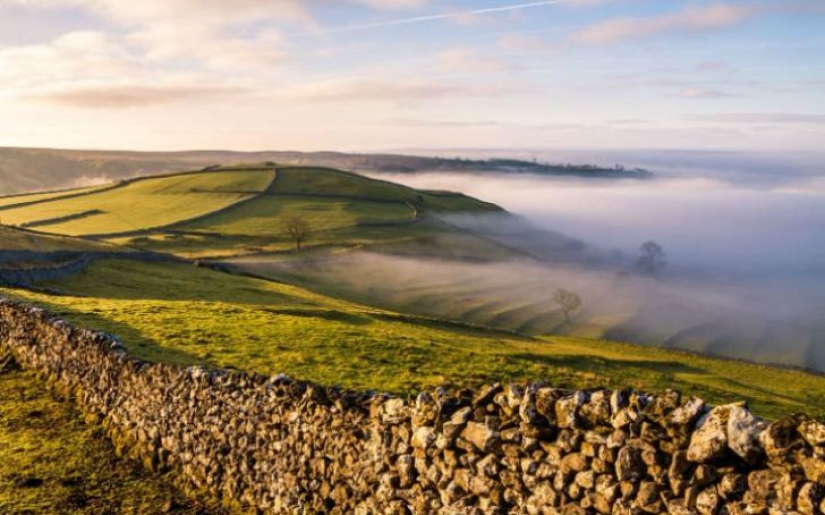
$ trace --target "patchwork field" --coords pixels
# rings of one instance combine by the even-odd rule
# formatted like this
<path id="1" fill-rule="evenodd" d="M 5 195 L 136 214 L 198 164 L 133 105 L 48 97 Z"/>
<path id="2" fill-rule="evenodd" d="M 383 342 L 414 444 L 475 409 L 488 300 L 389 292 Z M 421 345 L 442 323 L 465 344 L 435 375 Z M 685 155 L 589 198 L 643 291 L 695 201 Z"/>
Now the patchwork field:
<path id="1" fill-rule="evenodd" d="M 59 199 L 6 210 L 2 212 L 3 223 L 8 225 L 35 226 L 41 231 L 74 236 L 110 234 L 144 230 L 174 224 L 223 209 L 255 195 L 266 189 L 275 177 L 272 169 L 231 172 L 208 172 L 149 179 L 126 183 L 119 187 L 102 192 L 85 194 L 67 199 Z"/>

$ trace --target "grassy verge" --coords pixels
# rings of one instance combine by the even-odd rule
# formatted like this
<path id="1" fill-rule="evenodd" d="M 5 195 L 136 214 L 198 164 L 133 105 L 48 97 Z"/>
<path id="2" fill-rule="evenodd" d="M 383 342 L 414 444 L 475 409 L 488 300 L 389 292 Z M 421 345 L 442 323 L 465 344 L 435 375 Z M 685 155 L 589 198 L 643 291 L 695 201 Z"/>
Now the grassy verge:
<path id="1" fill-rule="evenodd" d="M 17 370 L 5 370 L 0 373 L 0 498 L 0 512 L 4 515 L 93 515 L 110 514 L 155 515 L 159 514 L 204 515 L 217 512 L 186 498 L 170 484 L 167 478 L 149 475 L 137 465 L 115 457 L 114 450 L 99 428 L 86 425 L 68 403 L 57 401 L 49 395 L 40 381 L 28 373 Z"/>

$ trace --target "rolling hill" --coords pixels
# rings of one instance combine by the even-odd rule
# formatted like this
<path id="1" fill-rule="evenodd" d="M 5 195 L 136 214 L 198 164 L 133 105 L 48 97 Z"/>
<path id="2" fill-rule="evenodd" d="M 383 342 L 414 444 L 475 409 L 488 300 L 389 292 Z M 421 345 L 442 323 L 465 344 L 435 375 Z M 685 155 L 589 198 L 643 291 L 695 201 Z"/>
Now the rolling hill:
<path id="1" fill-rule="evenodd" d="M 133 353 L 148 359 L 289 374 L 316 381 L 353 387 L 408 392 L 439 384 L 471 385 L 493 381 L 544 379 L 561 387 L 630 386 L 651 390 L 675 386 L 718 402 L 746 397 L 765 416 L 776 416 L 803 409 L 825 410 L 825 378 L 802 372 L 606 341 L 594 323 L 578 323 L 575 331 L 557 331 L 564 336 L 541 337 L 550 323 L 558 325 L 558 309 L 529 299 L 516 301 L 506 295 L 514 280 L 502 270 L 498 278 L 480 268 L 476 276 L 464 273 L 475 265 L 523 263 L 537 268 L 546 259 L 602 266 L 591 250 L 558 234 L 536 232 L 498 207 L 460 194 L 418 190 L 334 169 L 267 165 L 223 167 L 130 180 L 104 187 L 9 199 L 0 209 L 2 220 L 34 229 L 3 228 L 6 249 L 37 249 L 44 260 L 50 251 L 93 256 L 78 271 L 34 280 L 34 289 L 4 289 L 1 293 L 49 307 L 78 323 L 118 334 Z M 312 229 L 307 246 L 299 252 L 284 231 L 284 222 L 298 216 Z M 405 275 L 379 261 L 361 260 L 364 250 L 383 259 L 407 259 L 418 272 Z M 514 277 L 545 301 L 552 284 L 520 272 Z M 427 262 L 452 263 L 450 272 L 429 277 Z M 270 271 L 251 266 L 257 261 L 290 265 Z M 249 272 L 289 281 L 295 285 L 249 276 Z M 500 280 L 497 290 L 489 287 L 490 280 Z M 169 257 L 146 261 L 145 255 Z"/>
<path id="2" fill-rule="evenodd" d="M 792 370 L 699 356 L 668 350 L 584 338 L 554 337 L 531 338 L 438 319 L 409 315 L 355 304 L 318 294 L 302 288 L 180 263 L 145 263 L 114 259 L 94 262 L 83 272 L 55 281 L 46 281 L 37 285 L 60 295 L 22 290 L 0 290 L 5 295 L 42 305 L 81 325 L 101 329 L 121 337 L 130 353 L 151 360 L 255 371 L 266 374 L 285 373 L 294 377 L 355 388 L 408 393 L 439 385 L 473 386 L 493 381 L 544 380 L 556 386 L 624 388 L 628 386 L 654 391 L 675 387 L 718 403 L 746 398 L 760 415 L 774 417 L 803 410 L 825 413 L 825 377 Z"/>

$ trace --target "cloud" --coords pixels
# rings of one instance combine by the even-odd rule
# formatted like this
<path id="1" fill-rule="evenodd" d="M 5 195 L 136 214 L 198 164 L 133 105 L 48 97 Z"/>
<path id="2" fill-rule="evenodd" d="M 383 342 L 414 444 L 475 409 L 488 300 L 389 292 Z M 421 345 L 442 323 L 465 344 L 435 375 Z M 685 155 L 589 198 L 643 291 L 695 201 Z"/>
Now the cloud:
<path id="1" fill-rule="evenodd" d="M 695 70 L 699 72 L 706 73 L 729 72 L 734 71 L 734 67 L 731 64 L 724 61 L 705 61 L 696 65 Z"/>
<path id="2" fill-rule="evenodd" d="M 641 38 L 667 32 L 701 32 L 714 30 L 738 24 L 765 11 L 763 6 L 755 5 L 716 3 L 701 7 L 689 7 L 674 13 L 648 17 L 624 17 L 612 19 L 592 25 L 574 33 L 571 40 L 587 44 L 608 44 L 624 40 Z"/>
<path id="3" fill-rule="evenodd" d="M 124 46 L 118 38 L 105 33 L 93 31 L 79 31 L 66 34 L 47 44 L 29 45 L 0 49 L 0 78 L 6 88 L 23 88 L 67 80 L 131 76 L 141 75 L 146 70 L 138 56 Z"/>
<path id="4" fill-rule="evenodd" d="M 687 99 L 714 99 L 735 97 L 740 95 L 720 90 L 709 88 L 705 88 L 691 87 L 678 92 L 677 97 Z"/>
<path id="5" fill-rule="evenodd" d="M 276 19 L 285 20 L 306 19 L 311 17 L 303 1 L 297 0 L 234 0 L 230 2 L 222 0 L 146 0 L 134 1 L 112 0 L 8 0 L 14 3 L 45 8 L 81 8 L 89 12 L 114 20 L 126 23 L 133 22 L 151 22 L 161 20 L 174 21 L 180 24 L 197 23 L 208 23 L 222 25 L 255 22 L 264 19 Z"/>
<path id="6" fill-rule="evenodd" d="M 428 4 L 430 0 L 350 0 L 351 3 L 358 4 L 377 9 L 385 10 L 394 9 L 399 9 L 418 8 Z"/>
<path id="7" fill-rule="evenodd" d="M 453 48 L 439 52 L 439 63 L 442 69 L 452 72 L 477 73 L 495 73 L 514 69 L 513 66 L 498 59 L 482 55 L 477 50 L 466 48 Z"/>
<path id="8" fill-rule="evenodd" d="M 346 78 L 307 83 L 279 90 L 275 95 L 288 100 L 318 102 L 384 102 L 441 100 L 447 98 L 455 98 L 459 99 L 493 97 L 518 92 L 518 89 L 507 85 L 469 84 L 452 81 L 412 79 L 402 81 L 377 78 Z"/>
<path id="9" fill-rule="evenodd" d="M 450 20 L 462 22 L 476 19 L 481 16 L 498 14 L 554 5 L 559 4 L 581 2 L 581 0 L 543 0 L 539 1 L 525 2 L 501 6 L 459 11 L 454 11 L 380 21 L 376 22 L 335 27 L 318 30 L 314 33 L 332 33 L 356 31 L 378 28 L 418 24 L 444 20 Z"/>
<path id="10" fill-rule="evenodd" d="M 206 85 L 156 86 L 132 85 L 101 85 L 94 86 L 59 88 L 30 93 L 24 97 L 30 100 L 71 107 L 92 108 L 121 109 L 139 107 L 146 107 L 185 101 L 197 101 L 242 92 L 239 88 Z"/>
<path id="11" fill-rule="evenodd" d="M 821 125 L 825 124 L 825 114 L 778 113 L 719 113 L 708 115 L 696 115 L 691 117 L 691 119 L 706 121 L 725 123 L 744 124 L 804 124 Z"/>
<path id="12" fill-rule="evenodd" d="M 255 69 L 276 64 L 285 60 L 284 42 L 274 24 L 286 21 L 310 24 L 314 22 L 305 2 L 298 0 L 237 0 L 230 2 L 219 0 L 148 0 L 132 1 L 110 0 L 9 0 L 16 3 L 43 8 L 76 8 L 102 18 L 115 25 L 108 39 L 119 47 L 128 49 L 149 61 L 172 61 L 192 63 L 221 70 Z"/>

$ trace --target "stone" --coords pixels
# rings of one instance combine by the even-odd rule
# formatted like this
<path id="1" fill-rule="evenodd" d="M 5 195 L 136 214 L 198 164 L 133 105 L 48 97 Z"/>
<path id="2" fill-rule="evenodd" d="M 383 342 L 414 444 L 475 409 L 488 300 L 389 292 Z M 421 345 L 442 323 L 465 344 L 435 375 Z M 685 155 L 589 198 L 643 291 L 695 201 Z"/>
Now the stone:
<path id="1" fill-rule="evenodd" d="M 595 486 L 595 473 L 591 469 L 586 471 L 582 471 L 577 473 L 574 480 L 580 487 L 586 490 L 593 490 Z"/>
<path id="2" fill-rule="evenodd" d="M 411 445 L 417 449 L 427 450 L 435 444 L 437 436 L 435 430 L 431 427 L 427 426 L 423 426 L 418 428 L 413 435 Z"/>
<path id="3" fill-rule="evenodd" d="M 584 471 L 588 466 L 588 461 L 586 457 L 578 453 L 572 453 L 574 454 L 569 454 L 563 457 L 560 463 L 560 470 L 564 473 Z"/>
<path id="4" fill-rule="evenodd" d="M 468 422 L 461 436 L 472 444 L 482 452 L 490 452 L 496 444 L 500 443 L 500 433 L 496 430 L 484 423 Z"/>
<path id="5" fill-rule="evenodd" d="M 689 426 L 693 424 L 701 415 L 704 411 L 706 405 L 703 400 L 696 398 L 690 398 L 685 404 L 673 410 L 666 418 L 666 425 L 670 427 Z"/>
<path id="6" fill-rule="evenodd" d="M 759 442 L 759 438 L 762 432 L 767 428 L 767 424 L 756 417 L 746 409 L 740 406 L 735 406 L 730 409 L 727 430 L 728 447 L 736 454 L 749 463 L 754 464 L 763 456 L 764 452 Z"/>
<path id="7" fill-rule="evenodd" d="M 77 330 L 43 312 L 0 300 L 0 356 L 14 355 L 19 365 L 43 378 L 52 389 L 76 402 L 86 420 L 102 425 L 118 451 L 155 470 L 176 473 L 187 488 L 203 492 L 206 498 L 244 505 L 255 513 L 285 513 L 300 505 L 313 513 L 411 515 L 587 514 L 670 515 L 824 515 L 825 451 L 822 422 L 800 414 L 765 425 L 738 403 L 707 411 L 703 401 L 693 398 L 681 405 L 678 393 L 669 391 L 657 397 L 638 392 L 579 392 L 534 385 L 482 387 L 476 390 L 431 390 L 410 400 L 240 372 L 151 364 L 129 356 L 108 336 Z"/>
<path id="8" fill-rule="evenodd" d="M 646 468 L 641 458 L 641 454 L 637 448 L 626 446 L 619 450 L 615 466 L 616 476 L 619 481 L 623 481 L 638 482 L 645 474 Z"/>
<path id="9" fill-rule="evenodd" d="M 413 482 L 416 476 L 415 461 L 413 457 L 409 455 L 403 455 L 398 457 L 396 464 L 400 481 L 400 486 L 403 488 L 410 486 Z"/>
<path id="10" fill-rule="evenodd" d="M 559 427 L 564 428 L 574 427 L 576 424 L 579 407 L 583 405 L 586 399 L 586 394 L 580 391 L 570 396 L 562 398 L 556 401 L 555 406 L 555 413 L 556 423 Z"/>
<path id="11" fill-rule="evenodd" d="M 747 489 L 747 478 L 744 474 L 734 473 L 723 475 L 718 485 L 718 491 L 721 497 L 727 501 L 739 500 Z"/>
<path id="12" fill-rule="evenodd" d="M 659 499 L 660 489 L 659 485 L 654 482 L 648 481 L 644 481 L 640 484 L 636 498 L 636 505 L 641 508 L 651 505 Z"/>
<path id="13" fill-rule="evenodd" d="M 800 457 L 798 460 L 804 472 L 805 477 L 810 481 L 818 483 L 825 486 L 825 460 L 820 459 L 813 457 Z"/>
<path id="14" fill-rule="evenodd" d="M 748 476 L 748 493 L 752 494 L 752 497 L 760 499 L 766 499 L 772 495 L 775 486 L 780 478 L 780 475 L 771 470 L 759 470 L 751 472 Z"/>
<path id="15" fill-rule="evenodd" d="M 458 410 L 451 416 L 450 421 L 454 425 L 463 427 L 467 422 L 471 419 L 473 411 L 471 407 L 465 407 Z"/>
<path id="16" fill-rule="evenodd" d="M 775 458 L 780 459 L 799 447 L 802 440 L 797 429 L 798 422 L 792 418 L 786 418 L 772 422 L 768 425 L 767 429 L 760 434 L 760 443 L 767 454 L 769 458 Z"/>
<path id="17" fill-rule="evenodd" d="M 733 406 L 728 405 L 714 408 L 707 414 L 699 420 L 696 429 L 691 437 L 687 455 L 688 460 L 700 463 L 709 462 L 721 458 L 728 449 L 727 426 L 730 412 Z"/>
<path id="18" fill-rule="evenodd" d="M 717 487 L 709 487 L 699 493 L 696 499 L 696 510 L 703 515 L 716 515 L 721 507 L 721 500 L 716 488 Z"/>
<path id="19" fill-rule="evenodd" d="M 681 450 L 673 453 L 671 464 L 668 471 L 668 476 L 673 479 L 684 479 L 690 476 L 692 471 L 695 466 L 687 457 L 687 451 Z"/>
<path id="20" fill-rule="evenodd" d="M 798 432 L 808 444 L 814 447 L 825 447 L 825 423 L 814 420 L 806 420 L 798 426 Z"/>
<path id="21" fill-rule="evenodd" d="M 803 485 L 800 489 L 797 498 L 797 510 L 804 515 L 817 515 L 819 505 L 823 500 L 823 487 L 816 483 L 808 482 Z"/>

